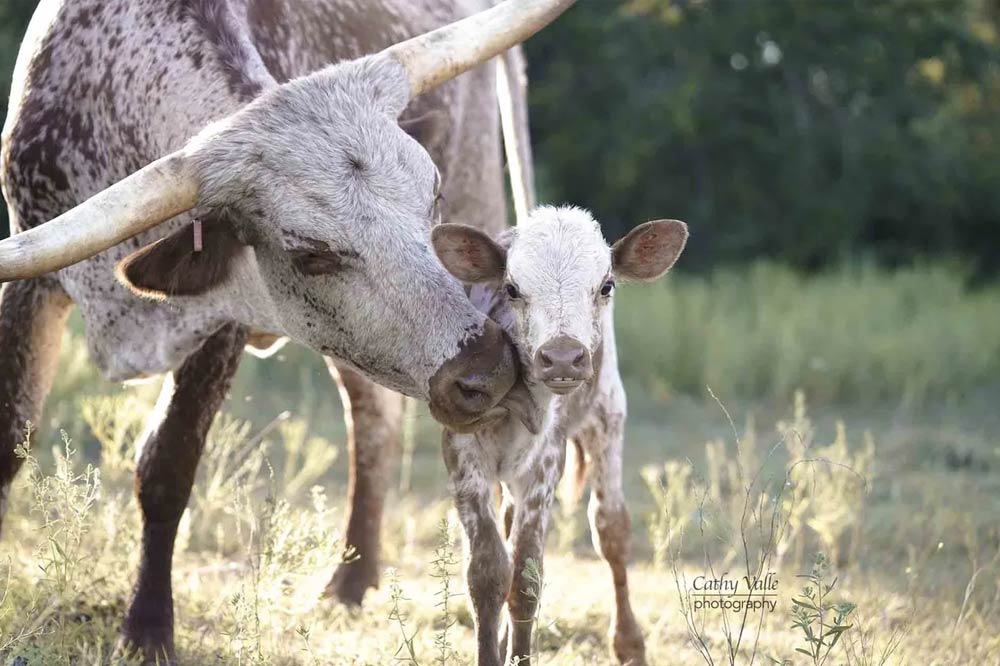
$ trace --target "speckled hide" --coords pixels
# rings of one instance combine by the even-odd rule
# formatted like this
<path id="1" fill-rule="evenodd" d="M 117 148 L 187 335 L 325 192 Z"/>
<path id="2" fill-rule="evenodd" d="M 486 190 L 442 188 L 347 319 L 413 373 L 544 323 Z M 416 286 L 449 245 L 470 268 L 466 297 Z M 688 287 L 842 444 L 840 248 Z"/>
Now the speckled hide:
<path id="1" fill-rule="evenodd" d="M 471 300 L 504 328 L 515 342 L 537 413 L 524 421 L 509 416 L 472 434 L 444 433 L 442 446 L 456 506 L 467 537 L 469 594 L 476 621 L 478 666 L 530 663 L 532 627 L 540 593 L 525 576 L 530 562 L 541 574 L 545 539 L 553 500 L 563 472 L 568 440 L 583 465 L 574 470 L 573 482 L 584 483 L 589 472 L 592 488 L 589 511 L 594 546 L 610 567 L 614 589 L 611 635 L 612 649 L 622 665 L 642 666 L 646 663 L 643 637 L 630 606 L 626 568 L 630 545 L 630 521 L 622 489 L 622 463 L 626 398 L 618 368 L 612 311 L 615 279 L 656 279 L 667 271 L 682 250 L 688 232 L 680 221 L 659 221 L 642 224 L 611 248 L 603 239 L 599 226 L 587 212 L 576 208 L 538 207 L 524 224 L 499 235 L 495 241 L 476 231 L 449 224 L 435 230 L 435 248 L 447 267 L 470 284 Z M 505 544 L 495 510 L 495 486 L 499 481 L 504 487 L 503 529 L 508 537 Z M 510 621 L 501 640 L 501 613 L 506 600 Z"/>
<path id="2" fill-rule="evenodd" d="M 182 146 L 206 126 L 237 111 L 271 85 L 323 68 L 331 63 L 369 53 L 482 8 L 488 2 L 425 0 L 316 0 L 297 2 L 277 0 L 130 0 L 65 2 L 43 0 L 32 20 L 19 56 L 4 135 L 0 175 L 15 231 L 39 225 L 155 159 Z M 109 379 L 120 380 L 161 373 L 174 368 L 226 321 L 239 320 L 259 330 L 288 335 L 333 356 L 364 344 L 346 323 L 349 333 L 336 341 L 322 340 L 306 328 L 308 321 L 260 304 L 280 304 L 294 293 L 268 293 L 250 273 L 237 273 L 231 288 L 167 302 L 139 298 L 114 280 L 113 267 L 130 252 L 188 226 L 198 210 L 167 222 L 89 260 L 60 271 L 55 278 L 83 313 L 91 358 Z M 492 69 L 484 66 L 414 101 L 402 115 L 412 133 L 425 143 L 442 176 L 442 212 L 447 219 L 495 229 L 505 221 L 499 135 Z M 289 132 L 280 138 L 299 149 L 278 155 L 278 171 L 264 171 L 265 184 L 284 190 L 294 178 L 320 180 L 323 159 L 324 136 L 312 137 L 301 129 L 304 123 L 336 125 L 337 117 L 301 105 L 290 110 Z M 410 381 L 394 374 L 422 374 L 418 368 L 378 367 L 379 379 L 403 389 Z M 455 333 L 435 325 L 440 347 L 430 352 L 436 359 L 454 352 Z M 353 362 L 360 367 L 390 365 L 377 357 L 388 352 L 377 348 Z M 309 203 L 335 205 L 321 191 L 300 193 Z M 414 178 L 433 178 L 434 164 L 416 165 Z M 267 200 L 242 212 L 246 218 L 276 205 Z M 399 331 L 430 325 L 414 318 Z M 451 321 L 450 326 L 476 326 L 476 321 Z M 401 264 L 421 264 L 419 257 L 410 256 Z M 263 133 L 271 129 L 259 122 L 252 130 Z M 428 278 L 400 275 L 414 284 Z"/>
<path id="3" fill-rule="evenodd" d="M 200 206 L 80 263 L 46 276 L 4 285 L 0 294 L 0 510 L 20 461 L 12 454 L 27 420 L 37 420 L 55 369 L 62 327 L 73 304 L 82 312 L 91 359 L 113 381 L 168 374 L 159 403 L 143 435 L 136 488 L 143 517 L 142 563 L 122 634 L 151 663 L 174 660 L 170 553 L 209 425 L 222 402 L 247 340 L 259 347 L 285 335 L 328 357 L 348 412 L 352 479 L 347 539 L 361 557 L 338 570 L 329 591 L 346 602 L 358 603 L 367 588 L 377 584 L 381 512 L 402 411 L 401 392 L 435 402 L 435 378 L 456 359 L 481 344 L 481 364 L 506 354 L 494 396 L 505 396 L 515 378 L 511 347 L 432 254 L 428 232 L 441 217 L 497 232 L 505 223 L 499 122 L 492 65 L 482 66 L 410 102 L 407 75 L 398 61 L 361 57 L 491 5 L 484 0 L 41 0 L 19 54 L 0 156 L 0 178 L 15 232 L 37 227 L 160 157 L 190 147 L 200 184 Z M 196 272 L 155 281 L 164 255 L 137 253 L 159 240 L 211 278 L 211 289 L 190 283 Z M 184 249 L 197 219 L 209 259 Z M 143 269 L 152 274 L 153 286 L 136 282 Z"/>
<path id="4" fill-rule="evenodd" d="M 543 430 L 534 436 L 513 418 L 473 435 L 444 433 L 443 450 L 458 513 L 467 535 L 468 564 L 467 581 L 476 621 L 478 666 L 490 666 L 509 663 L 511 658 L 519 655 L 526 664 L 531 657 L 531 635 L 538 599 L 530 593 L 523 574 L 530 559 L 542 570 L 544 545 L 553 501 L 564 467 L 568 439 L 583 450 L 593 486 L 589 513 L 595 547 L 611 566 L 615 597 L 612 625 L 613 648 L 621 664 L 645 665 L 643 637 L 629 603 L 626 567 L 631 539 L 629 519 L 621 486 L 621 462 L 626 402 L 618 370 L 610 306 L 601 318 L 602 339 L 595 355 L 595 377 L 567 397 L 546 395 L 546 389 L 535 387 L 536 400 L 545 411 Z M 505 545 L 495 509 L 495 485 L 499 481 L 504 485 L 503 531 L 508 535 Z M 503 602 L 508 604 L 510 622 L 505 627 L 502 642 L 499 635 Z"/>

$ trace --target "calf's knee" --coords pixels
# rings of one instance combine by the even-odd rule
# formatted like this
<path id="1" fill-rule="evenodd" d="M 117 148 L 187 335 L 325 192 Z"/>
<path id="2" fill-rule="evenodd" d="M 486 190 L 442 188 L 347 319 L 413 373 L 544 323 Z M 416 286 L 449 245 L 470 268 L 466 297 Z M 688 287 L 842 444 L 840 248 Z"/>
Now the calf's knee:
<path id="1" fill-rule="evenodd" d="M 630 557 L 631 541 L 631 519 L 623 502 L 609 506 L 596 504 L 591 505 L 591 521 L 593 528 L 592 536 L 595 549 L 608 561 L 625 561 Z"/>

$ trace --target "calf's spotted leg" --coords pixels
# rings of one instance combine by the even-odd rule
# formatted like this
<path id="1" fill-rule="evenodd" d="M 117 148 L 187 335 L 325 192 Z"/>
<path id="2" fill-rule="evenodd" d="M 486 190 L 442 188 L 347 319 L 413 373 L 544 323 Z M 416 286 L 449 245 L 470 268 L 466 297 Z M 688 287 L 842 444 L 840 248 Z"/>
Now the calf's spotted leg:
<path id="1" fill-rule="evenodd" d="M 451 484 L 456 508 L 465 533 L 467 566 L 466 570 L 467 588 L 472 605 L 477 641 L 477 666 L 502 666 L 499 646 L 499 627 L 503 604 L 511 583 L 511 570 L 509 557 L 497 524 L 494 505 L 494 486 L 483 477 L 476 467 L 463 460 L 459 451 L 452 444 L 452 435 L 446 432 L 443 437 L 443 453 Z"/>
<path id="2" fill-rule="evenodd" d="M 513 563 L 513 580 L 507 597 L 510 620 L 509 631 L 510 645 L 505 664 L 515 662 L 520 666 L 529 666 L 532 658 L 532 638 L 533 626 L 542 592 L 543 552 L 552 505 L 564 464 L 565 452 L 564 438 L 560 436 L 547 443 L 536 464 L 514 484 L 513 492 L 517 499 L 510 538 Z"/>
<path id="3" fill-rule="evenodd" d="M 597 552 L 609 565 L 614 588 L 615 602 L 610 628 L 612 648 L 619 662 L 625 666 L 646 666 L 644 640 L 630 603 L 627 573 L 627 563 L 630 555 L 631 535 L 631 524 L 622 488 L 622 457 L 624 412 L 623 408 L 610 414 L 605 414 L 577 435 L 579 441 L 588 454 L 591 462 L 592 487 L 588 510 L 594 547 Z"/>

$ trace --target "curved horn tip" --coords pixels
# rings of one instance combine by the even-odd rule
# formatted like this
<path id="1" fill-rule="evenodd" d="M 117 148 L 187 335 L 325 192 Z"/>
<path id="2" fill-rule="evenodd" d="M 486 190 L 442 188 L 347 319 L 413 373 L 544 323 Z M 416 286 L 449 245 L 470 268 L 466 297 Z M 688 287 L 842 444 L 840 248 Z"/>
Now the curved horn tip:
<path id="1" fill-rule="evenodd" d="M 507 0 L 493 7 L 430 32 L 389 47 L 384 53 L 400 63 L 406 71 L 410 83 L 411 97 L 417 96 L 485 62 L 527 39 L 542 29 L 574 4 L 576 0 Z"/>

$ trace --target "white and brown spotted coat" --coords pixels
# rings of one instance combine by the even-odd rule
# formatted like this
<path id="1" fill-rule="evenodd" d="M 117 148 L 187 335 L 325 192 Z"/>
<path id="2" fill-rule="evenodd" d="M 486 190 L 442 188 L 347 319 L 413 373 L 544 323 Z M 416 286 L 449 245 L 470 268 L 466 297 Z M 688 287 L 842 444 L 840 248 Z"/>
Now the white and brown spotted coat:
<path id="1" fill-rule="evenodd" d="M 610 566 L 614 588 L 611 635 L 613 649 L 621 664 L 645 665 L 644 641 L 630 605 L 626 569 L 630 540 L 630 523 L 622 488 L 622 462 L 626 398 L 618 368 L 612 312 L 614 277 L 652 279 L 666 272 L 683 247 L 687 229 L 679 222 L 661 221 L 637 229 L 612 250 L 604 240 L 598 225 L 587 212 L 576 208 L 536 208 L 527 223 L 501 234 L 493 249 L 500 258 L 499 272 L 471 286 L 472 300 L 506 329 L 516 344 L 538 413 L 526 423 L 510 416 L 473 434 L 444 433 L 443 451 L 456 505 L 468 541 L 467 581 L 476 621 L 479 666 L 529 662 L 532 656 L 531 635 L 539 591 L 532 592 L 523 572 L 530 559 L 541 569 L 545 537 L 556 488 L 562 476 L 568 440 L 580 451 L 592 484 L 589 512 L 594 547 Z M 551 339 L 573 339 L 589 357 L 592 373 L 579 387 L 564 395 L 554 394 L 542 380 L 537 351 Z M 444 244 L 436 235 L 435 246 L 447 267 L 457 254 L 459 264 L 478 268 L 492 263 L 470 247 L 485 240 L 466 230 L 456 229 L 466 242 Z M 495 509 L 494 486 L 503 483 L 505 503 L 503 521 L 506 544 Z M 502 607 L 506 600 L 510 620 L 503 639 L 499 637 Z M 579 468 L 577 481 L 584 480 L 587 472 Z"/>
<path id="2" fill-rule="evenodd" d="M 427 399 L 430 372 L 490 325 L 433 256 L 428 233 L 437 213 L 496 232 L 505 222 L 499 125 L 492 67 L 480 67 L 407 104 L 409 85 L 399 66 L 374 59 L 353 60 L 491 5 L 485 0 L 41 0 L 19 54 L 0 156 L 0 177 L 14 232 L 38 226 L 197 136 L 203 206 L 53 275 L 4 285 L 0 294 L 0 510 L 20 461 L 13 453 L 27 420 L 37 421 L 55 370 L 62 327 L 73 304 L 82 314 L 91 358 L 107 378 L 118 381 L 168 372 L 160 405 L 146 429 L 135 485 L 144 522 L 142 561 L 123 636 L 151 661 L 174 657 L 170 561 L 172 544 L 209 426 L 228 389 L 250 331 L 287 336 L 329 357 L 350 418 L 351 504 L 346 539 L 362 556 L 337 570 L 329 592 L 355 604 L 378 579 L 379 531 L 392 451 L 399 434 L 402 396 L 369 380 Z M 207 242 L 222 224 L 244 246 L 230 253 L 234 260 L 217 289 L 165 300 L 144 299 L 115 280 L 115 268 L 123 258 L 163 237 L 188 233 L 194 219 L 204 219 Z M 318 237 L 353 267 L 339 275 L 305 278 L 293 270 L 294 252 L 312 247 Z"/>

